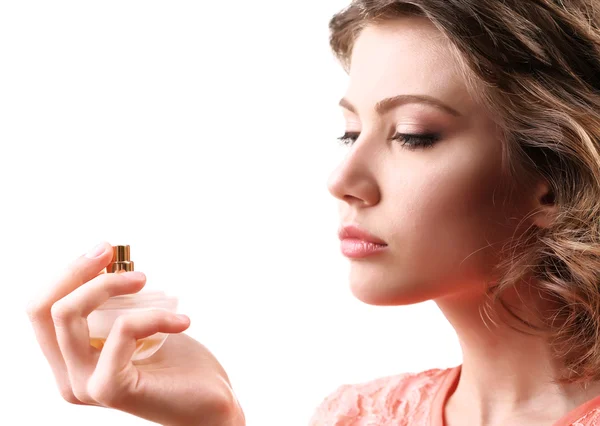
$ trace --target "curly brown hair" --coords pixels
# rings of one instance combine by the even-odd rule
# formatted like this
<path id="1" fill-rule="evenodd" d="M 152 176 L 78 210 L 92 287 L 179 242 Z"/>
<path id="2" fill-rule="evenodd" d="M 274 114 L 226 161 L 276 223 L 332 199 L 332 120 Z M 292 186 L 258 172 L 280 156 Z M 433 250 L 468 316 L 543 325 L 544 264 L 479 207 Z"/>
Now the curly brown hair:
<path id="1" fill-rule="evenodd" d="M 554 308 L 541 319 L 556 357 L 565 368 L 559 382 L 586 382 L 600 379 L 600 49 L 600 9 L 595 0 L 356 0 L 330 20 L 331 47 L 345 69 L 349 70 L 353 44 L 364 26 L 409 15 L 427 17 L 450 42 L 473 98 L 487 108 L 503 133 L 505 162 L 512 178 L 522 184 L 534 178 L 543 178 L 551 188 L 547 201 L 556 205 L 555 214 L 549 227 L 532 227 L 504 247 L 494 283 L 490 287 L 491 300 L 498 301 L 505 290 L 525 281 L 533 281 L 544 299 L 554 301 Z"/>

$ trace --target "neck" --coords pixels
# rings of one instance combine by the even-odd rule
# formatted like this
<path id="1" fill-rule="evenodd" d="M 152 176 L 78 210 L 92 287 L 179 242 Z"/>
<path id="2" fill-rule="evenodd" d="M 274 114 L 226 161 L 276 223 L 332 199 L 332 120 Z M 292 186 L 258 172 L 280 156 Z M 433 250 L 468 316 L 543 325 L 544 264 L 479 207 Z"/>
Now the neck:
<path id="1" fill-rule="evenodd" d="M 447 297 L 436 302 L 457 333 L 463 353 L 463 362 L 459 382 L 447 405 L 447 411 L 461 412 L 461 424 L 508 424 L 508 418 L 519 424 L 519 416 L 545 416 L 539 423 L 548 424 L 548 419 L 558 419 L 600 392 L 598 384 L 585 388 L 578 384 L 564 385 L 556 382 L 560 375 L 560 370 L 545 339 L 521 332 L 510 327 L 503 321 L 492 321 L 483 314 L 481 309 L 486 299 L 484 294 L 475 295 L 471 294 Z M 528 303 L 518 296 L 519 303 Z M 464 416 L 467 411 L 469 418 L 467 422 Z"/>

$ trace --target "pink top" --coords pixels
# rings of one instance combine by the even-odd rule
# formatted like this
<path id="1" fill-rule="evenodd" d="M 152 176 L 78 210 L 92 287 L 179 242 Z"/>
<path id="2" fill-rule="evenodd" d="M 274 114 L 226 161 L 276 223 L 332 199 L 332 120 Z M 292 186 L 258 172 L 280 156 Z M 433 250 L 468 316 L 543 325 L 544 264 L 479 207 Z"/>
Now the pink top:
<path id="1" fill-rule="evenodd" d="M 445 403 L 457 385 L 460 374 L 460 366 L 445 370 L 435 369 L 416 374 L 405 374 L 380 378 L 370 382 L 353 385 L 343 385 L 323 401 L 316 411 L 308 426 L 445 426 L 443 414 Z M 600 396 L 578 407 L 556 422 L 553 426 L 600 426 Z"/>

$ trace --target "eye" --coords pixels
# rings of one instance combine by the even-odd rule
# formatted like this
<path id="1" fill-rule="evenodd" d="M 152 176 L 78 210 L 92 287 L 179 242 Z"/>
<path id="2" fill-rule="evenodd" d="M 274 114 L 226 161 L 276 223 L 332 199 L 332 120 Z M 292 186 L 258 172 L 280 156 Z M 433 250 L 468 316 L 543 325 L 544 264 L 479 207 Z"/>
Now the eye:
<path id="1" fill-rule="evenodd" d="M 400 142 L 402 146 L 406 146 L 410 148 L 429 147 L 436 143 L 440 139 L 440 135 L 435 133 L 419 134 L 409 134 L 397 133 L 390 139 Z M 360 132 L 347 132 L 337 139 L 343 144 L 350 146 L 354 144 L 360 135 Z"/>
<path id="2" fill-rule="evenodd" d="M 337 138 L 342 144 L 350 146 L 354 144 L 360 135 L 360 133 L 358 132 L 345 132 L 342 136 Z"/>
<path id="3" fill-rule="evenodd" d="M 412 149 L 421 147 L 422 148 L 430 147 L 436 143 L 440 139 L 440 135 L 435 133 L 421 134 L 406 134 L 396 133 L 391 140 L 400 141 L 402 146 L 407 146 Z"/>

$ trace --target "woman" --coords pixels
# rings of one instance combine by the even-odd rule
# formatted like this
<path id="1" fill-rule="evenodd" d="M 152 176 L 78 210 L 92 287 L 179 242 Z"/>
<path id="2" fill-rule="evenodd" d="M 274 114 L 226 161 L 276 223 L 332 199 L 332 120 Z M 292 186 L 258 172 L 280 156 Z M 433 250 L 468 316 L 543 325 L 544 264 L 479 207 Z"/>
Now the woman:
<path id="1" fill-rule="evenodd" d="M 600 214 L 600 20 L 596 0 L 357 0 L 331 20 L 331 45 L 350 75 L 350 85 L 340 104 L 347 122 L 342 141 L 350 147 L 346 157 L 330 179 L 329 191 L 340 200 L 342 252 L 351 260 L 351 289 L 358 299 L 373 305 L 406 305 L 434 299 L 458 333 L 463 353 L 462 367 L 381 378 L 368 383 L 341 386 L 318 407 L 311 425 L 593 425 L 600 421 Z M 101 353 L 89 346 L 85 316 L 110 296 L 138 291 L 146 281 L 142 273 L 99 274 L 110 260 L 110 245 L 105 244 L 76 260 L 56 286 L 31 304 L 30 315 L 41 347 L 54 371 L 62 395 L 70 402 L 112 407 L 166 425 L 243 425 L 246 421 L 223 368 L 203 346 L 181 333 L 189 326 L 189 320 L 164 313 L 147 313 L 118 320 Z M 175 334 L 153 358 L 135 365 L 129 361 L 136 340 L 159 331 Z"/>

